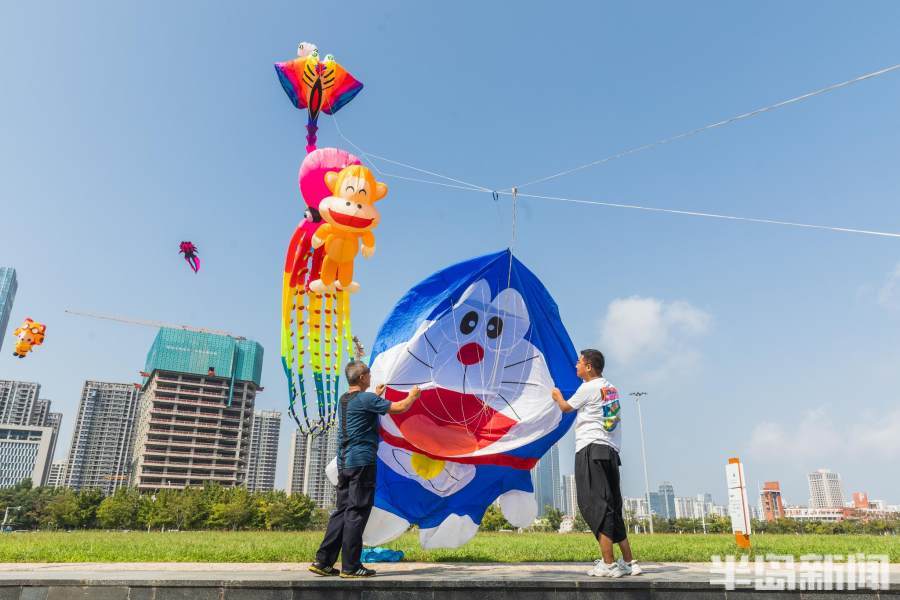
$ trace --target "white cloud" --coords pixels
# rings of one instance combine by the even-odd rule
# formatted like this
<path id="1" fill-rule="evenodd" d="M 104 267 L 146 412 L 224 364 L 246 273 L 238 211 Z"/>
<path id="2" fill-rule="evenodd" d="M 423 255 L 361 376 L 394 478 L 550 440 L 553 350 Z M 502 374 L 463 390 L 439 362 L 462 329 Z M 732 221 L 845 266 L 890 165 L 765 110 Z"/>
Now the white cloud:
<path id="1" fill-rule="evenodd" d="M 602 348 L 609 357 L 622 365 L 632 366 L 652 363 L 656 372 L 687 368 L 699 362 L 699 353 L 693 346 L 695 339 L 707 333 L 711 327 L 712 317 L 706 312 L 684 301 L 668 302 L 654 298 L 633 296 L 613 300 L 609 305 L 605 316 L 600 324 Z"/>
<path id="2" fill-rule="evenodd" d="M 876 297 L 878 304 L 887 309 L 900 310 L 900 263 L 890 272 L 878 292 Z"/>
<path id="3" fill-rule="evenodd" d="M 818 461 L 821 465 L 830 460 L 845 458 L 872 460 L 891 460 L 900 459 L 900 408 L 886 413 L 860 415 L 845 413 L 846 405 L 840 409 L 822 408 L 807 411 L 799 422 L 793 422 L 788 426 L 772 421 L 761 422 L 752 430 L 748 451 L 752 457 L 764 460 L 782 461 L 788 456 L 793 461 Z"/>

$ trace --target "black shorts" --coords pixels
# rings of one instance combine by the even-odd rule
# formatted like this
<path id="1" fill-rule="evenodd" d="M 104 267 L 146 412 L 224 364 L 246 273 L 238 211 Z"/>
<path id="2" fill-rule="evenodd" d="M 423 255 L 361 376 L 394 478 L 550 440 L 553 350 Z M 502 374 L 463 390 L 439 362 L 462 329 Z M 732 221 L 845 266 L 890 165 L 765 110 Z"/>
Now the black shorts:
<path id="1" fill-rule="evenodd" d="M 581 514 L 597 539 L 602 534 L 610 538 L 615 543 L 620 542 L 628 537 L 623 515 L 623 503 L 620 484 L 619 466 L 621 462 L 615 449 L 605 444 L 593 443 L 582 449 L 576 454 L 575 473 L 577 500 Z"/>

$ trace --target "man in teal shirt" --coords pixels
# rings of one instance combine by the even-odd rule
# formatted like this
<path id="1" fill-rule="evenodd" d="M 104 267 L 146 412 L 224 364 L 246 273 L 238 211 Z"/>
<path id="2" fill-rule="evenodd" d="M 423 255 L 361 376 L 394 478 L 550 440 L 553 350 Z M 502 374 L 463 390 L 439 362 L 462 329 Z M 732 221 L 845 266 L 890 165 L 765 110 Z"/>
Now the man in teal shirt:
<path id="1" fill-rule="evenodd" d="M 345 373 L 349 386 L 348 392 L 341 397 L 339 410 L 340 420 L 339 430 L 337 505 L 330 517 L 324 538 L 317 553 L 315 562 L 308 569 L 314 573 L 327 576 L 336 575 L 347 578 L 371 577 L 376 572 L 361 565 L 362 536 L 374 502 L 376 475 L 376 458 L 379 439 L 378 428 L 378 416 L 386 414 L 399 414 L 407 411 L 420 396 L 420 388 L 413 386 L 404 400 L 392 403 L 382 397 L 385 386 L 379 385 L 374 394 L 367 391 L 371 383 L 369 368 L 361 361 L 353 361 L 346 366 Z M 339 573 L 333 566 L 340 551 L 343 567 Z"/>

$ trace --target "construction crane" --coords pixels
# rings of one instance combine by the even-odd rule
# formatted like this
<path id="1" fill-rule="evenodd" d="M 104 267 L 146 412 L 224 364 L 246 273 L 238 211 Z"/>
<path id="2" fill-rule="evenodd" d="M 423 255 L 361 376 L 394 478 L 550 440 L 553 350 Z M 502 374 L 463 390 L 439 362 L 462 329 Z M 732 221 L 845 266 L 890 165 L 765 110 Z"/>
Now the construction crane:
<path id="1" fill-rule="evenodd" d="M 175 324 L 149 320 L 134 319 L 93 313 L 66 309 L 64 313 L 80 316 L 123 323 L 159 328 L 166 328 L 219 335 L 229 337 L 236 340 L 246 340 L 245 336 L 238 336 L 226 331 Z"/>
<path id="2" fill-rule="evenodd" d="M 66 309 L 64 312 L 68 314 L 129 324 L 158 328 L 165 328 L 217 335 L 228 337 L 237 341 L 247 340 L 242 336 L 238 336 L 226 331 L 181 325 L 149 320 L 133 319 L 127 318 Z M 235 346 L 233 352 L 231 364 L 231 373 L 227 406 L 232 406 L 235 378 L 235 367 L 237 356 L 237 346 Z M 148 373 L 141 372 L 141 376 L 148 377 Z M 259 387 L 260 391 L 264 388 Z"/>

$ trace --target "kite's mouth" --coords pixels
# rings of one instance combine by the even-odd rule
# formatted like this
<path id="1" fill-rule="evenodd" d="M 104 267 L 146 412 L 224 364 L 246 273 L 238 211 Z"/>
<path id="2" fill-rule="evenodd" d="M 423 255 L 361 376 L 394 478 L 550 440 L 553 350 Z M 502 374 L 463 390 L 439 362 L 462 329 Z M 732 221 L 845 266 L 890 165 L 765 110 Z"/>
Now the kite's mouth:
<path id="1" fill-rule="evenodd" d="M 332 219 L 337 223 L 341 225 L 353 228 L 360 229 L 366 228 L 372 223 L 374 219 L 367 219 L 353 216 L 335 211 L 329 211 Z"/>
<path id="2" fill-rule="evenodd" d="M 429 455 L 449 458 L 466 455 L 486 447 L 503 438 L 517 422 L 493 409 L 475 396 L 441 388 L 422 390 L 422 395 L 408 412 L 391 416 L 406 441 Z M 400 401 L 406 396 L 406 392 L 387 388 L 385 397 L 392 401 Z"/>

